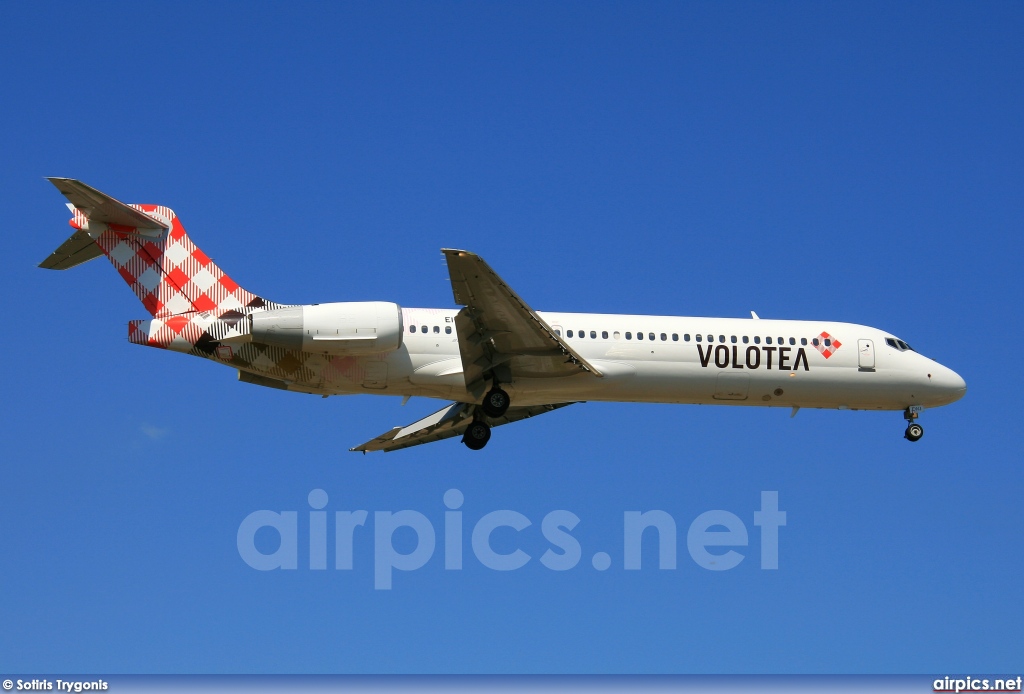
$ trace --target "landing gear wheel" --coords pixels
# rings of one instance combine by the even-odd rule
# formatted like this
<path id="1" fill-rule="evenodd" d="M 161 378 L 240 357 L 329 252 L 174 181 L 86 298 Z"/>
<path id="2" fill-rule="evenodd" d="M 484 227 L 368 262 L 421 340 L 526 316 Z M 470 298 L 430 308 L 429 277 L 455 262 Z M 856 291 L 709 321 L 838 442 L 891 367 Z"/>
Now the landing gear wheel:
<path id="1" fill-rule="evenodd" d="M 905 432 L 905 438 L 912 442 L 917 442 L 923 435 L 924 431 L 922 426 L 916 423 L 912 423 L 907 428 Z"/>
<path id="2" fill-rule="evenodd" d="M 916 422 L 916 421 L 923 409 L 920 405 L 912 405 L 907 407 L 904 413 L 904 419 L 908 422 L 908 426 L 905 432 L 905 438 L 912 442 L 918 441 L 923 435 L 924 431 L 922 426 Z"/>
<path id="3" fill-rule="evenodd" d="M 494 387 L 486 395 L 482 404 L 482 410 L 488 417 L 495 418 L 503 416 L 510 406 L 510 397 L 505 391 L 498 387 Z"/>
<path id="4" fill-rule="evenodd" d="M 473 421 L 465 432 L 462 441 L 470 450 L 481 450 L 486 445 L 490 438 L 491 434 L 490 426 L 481 421 Z"/>

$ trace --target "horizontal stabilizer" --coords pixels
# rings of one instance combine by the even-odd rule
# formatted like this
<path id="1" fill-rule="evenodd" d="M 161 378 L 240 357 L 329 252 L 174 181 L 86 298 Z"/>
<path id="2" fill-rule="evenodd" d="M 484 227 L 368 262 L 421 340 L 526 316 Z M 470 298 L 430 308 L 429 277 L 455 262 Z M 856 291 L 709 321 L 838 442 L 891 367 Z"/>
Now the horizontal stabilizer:
<path id="1" fill-rule="evenodd" d="M 146 214 L 107 195 L 75 179 L 49 177 L 48 180 L 78 209 L 89 219 L 99 222 L 143 229 L 164 230 L 167 226 Z"/>
<path id="2" fill-rule="evenodd" d="M 78 230 L 45 259 L 39 266 L 44 269 L 65 270 L 76 266 L 103 255 L 103 251 L 88 234 L 85 230 Z"/>

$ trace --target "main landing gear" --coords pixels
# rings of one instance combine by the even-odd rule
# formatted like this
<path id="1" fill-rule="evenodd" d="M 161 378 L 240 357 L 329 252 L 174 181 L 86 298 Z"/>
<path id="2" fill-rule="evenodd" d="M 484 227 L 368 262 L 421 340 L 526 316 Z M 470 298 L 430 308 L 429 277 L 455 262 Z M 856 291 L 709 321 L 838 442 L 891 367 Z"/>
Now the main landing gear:
<path id="1" fill-rule="evenodd" d="M 485 447 L 491 436 L 491 430 L 488 424 L 480 420 L 474 420 L 465 431 L 462 441 L 470 450 L 480 450 Z"/>
<path id="2" fill-rule="evenodd" d="M 916 406 L 909 406 L 904 413 L 904 417 L 908 422 L 908 426 L 905 432 L 905 438 L 911 442 L 915 442 L 922 438 L 924 431 L 923 427 L 919 424 L 916 421 L 924 407 L 918 405 Z"/>
<path id="3" fill-rule="evenodd" d="M 510 396 L 496 384 L 485 396 L 482 405 L 483 412 L 489 417 L 496 418 L 503 416 L 510 406 Z"/>
<path id="4" fill-rule="evenodd" d="M 491 390 L 486 394 L 480 407 L 483 414 L 494 419 L 502 417 L 510 407 L 510 396 L 495 383 Z M 475 418 L 463 434 L 462 442 L 472 450 L 480 450 L 487 444 L 491 435 L 491 427 L 481 418 Z"/>

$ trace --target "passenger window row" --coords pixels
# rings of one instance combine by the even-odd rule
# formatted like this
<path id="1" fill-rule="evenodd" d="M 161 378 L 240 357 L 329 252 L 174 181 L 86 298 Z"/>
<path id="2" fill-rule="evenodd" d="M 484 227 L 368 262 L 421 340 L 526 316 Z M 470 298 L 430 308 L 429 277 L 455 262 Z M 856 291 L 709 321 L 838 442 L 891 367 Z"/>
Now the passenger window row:
<path id="1" fill-rule="evenodd" d="M 426 325 L 419 326 L 419 328 L 415 325 L 409 325 L 409 332 L 414 333 L 420 332 L 426 334 L 430 331 Z M 450 325 L 446 325 L 444 328 L 444 334 L 452 334 L 452 329 Z M 441 331 L 439 326 L 435 325 L 431 329 L 434 334 L 439 334 Z"/>
<path id="2" fill-rule="evenodd" d="M 624 333 L 625 340 L 654 341 L 669 341 L 669 333 L 649 333 L 628 331 Z M 441 330 L 436 324 L 431 328 L 425 325 L 409 325 L 409 333 L 440 334 Z M 797 345 L 797 338 L 772 337 L 766 336 L 763 344 Z M 900 351 L 913 350 L 908 344 L 901 340 L 886 337 L 886 344 Z M 566 330 L 566 338 L 588 338 L 588 332 L 584 330 Z M 728 342 L 734 344 L 741 342 L 748 345 L 752 339 L 746 335 L 739 337 L 733 335 L 728 337 Z M 705 341 L 705 335 L 697 334 L 693 336 L 693 341 L 700 343 Z M 671 333 L 671 341 L 677 342 L 681 339 L 679 333 Z M 709 333 L 706 337 L 706 343 L 715 343 L 715 336 Z M 593 329 L 589 333 L 589 339 L 597 339 L 599 333 Z M 611 334 L 613 339 L 618 340 L 622 338 L 620 331 L 615 331 Z M 762 336 L 753 336 L 753 344 L 762 344 Z M 691 342 L 691 335 L 685 332 L 682 336 L 682 341 Z M 600 331 L 601 339 L 609 339 L 609 331 Z M 727 343 L 726 335 L 718 335 L 718 343 Z M 453 332 L 451 325 L 446 325 L 443 332 L 449 335 Z M 799 338 L 799 344 L 804 346 L 808 344 L 808 338 Z M 814 338 L 809 341 L 816 347 L 820 345 L 819 338 Z M 831 346 L 831 339 L 826 338 L 823 344 L 827 347 Z M 562 329 L 555 329 L 557 335 L 562 336 Z"/>
<path id="3" fill-rule="evenodd" d="M 628 331 L 624 333 L 625 340 L 669 341 L 669 334 L 665 333 L 643 332 L 632 332 Z M 733 344 L 740 342 L 744 344 L 762 344 L 762 336 L 749 337 L 744 335 L 740 337 L 733 335 L 727 339 L 725 335 L 719 335 L 717 341 L 721 343 L 729 342 Z M 768 336 L 763 338 L 764 344 L 791 345 L 797 345 L 798 338 L 791 337 L 779 337 L 775 338 Z M 589 332 L 582 330 L 566 330 L 566 338 L 586 338 Z M 705 342 L 712 343 L 716 341 L 714 335 L 707 335 L 697 334 L 692 337 L 693 341 L 700 343 Z M 679 333 L 671 333 L 671 341 L 677 342 L 681 339 Z M 618 330 L 612 333 L 613 339 L 617 340 L 623 337 Z M 687 333 L 682 335 L 682 341 L 691 342 L 691 335 Z M 799 338 L 799 344 L 805 346 L 809 343 L 808 338 Z M 590 330 L 589 335 L 591 339 L 597 339 L 597 331 Z M 819 338 L 814 338 L 809 342 L 817 347 L 820 343 Z M 608 331 L 601 331 L 601 339 L 608 339 L 609 335 Z M 826 338 L 823 343 L 826 347 L 831 346 L 831 338 Z M 555 329 L 556 334 L 562 335 L 561 329 Z"/>

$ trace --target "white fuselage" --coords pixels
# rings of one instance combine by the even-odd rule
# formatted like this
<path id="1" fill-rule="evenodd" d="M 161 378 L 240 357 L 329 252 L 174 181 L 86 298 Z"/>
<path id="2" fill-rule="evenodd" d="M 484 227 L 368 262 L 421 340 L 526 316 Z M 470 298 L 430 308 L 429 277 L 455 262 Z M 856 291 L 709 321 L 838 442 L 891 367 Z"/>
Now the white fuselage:
<path id="1" fill-rule="evenodd" d="M 934 407 L 957 401 L 967 389 L 962 378 L 950 369 L 911 350 L 902 348 L 893 335 L 867 326 L 834 322 L 537 312 L 576 352 L 603 374 L 598 379 L 589 374 L 552 378 L 520 378 L 503 385 L 517 406 L 580 401 L 611 401 L 831 408 L 865 410 L 901 410 L 913 405 Z M 457 309 L 403 309 L 404 339 L 400 349 L 364 360 L 386 363 L 386 381 L 369 386 L 353 382 L 321 382 L 316 390 L 327 394 L 368 393 L 435 397 L 465 402 L 478 400 L 466 390 L 454 320 Z"/>

